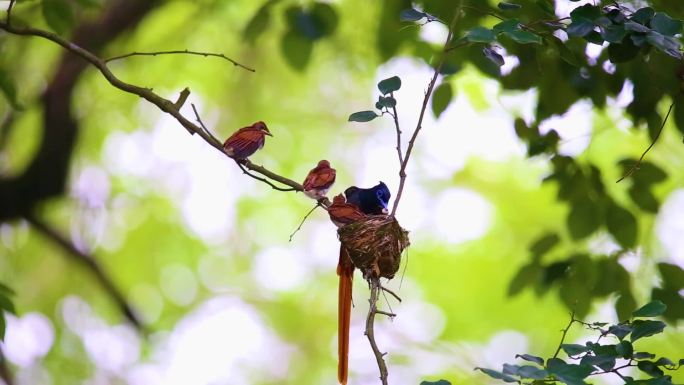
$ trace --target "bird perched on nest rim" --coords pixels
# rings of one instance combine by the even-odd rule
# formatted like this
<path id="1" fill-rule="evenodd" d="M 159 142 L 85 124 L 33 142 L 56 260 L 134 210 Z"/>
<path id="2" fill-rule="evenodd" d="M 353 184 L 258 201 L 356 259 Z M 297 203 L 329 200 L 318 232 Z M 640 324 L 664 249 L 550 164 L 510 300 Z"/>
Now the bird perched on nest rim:
<path id="1" fill-rule="evenodd" d="M 242 160 L 246 159 L 264 146 L 265 142 L 265 135 L 273 136 L 263 121 L 259 121 L 249 126 L 241 128 L 227 138 L 223 145 L 224 152 L 230 157 L 236 160 Z"/>
<path id="2" fill-rule="evenodd" d="M 346 197 L 346 201 L 357 206 L 365 214 L 371 215 L 388 214 L 388 205 L 391 195 L 390 191 L 384 183 L 381 180 L 378 185 L 370 188 L 361 188 L 354 186 L 347 188 L 344 193 Z"/>
<path id="3" fill-rule="evenodd" d="M 345 247 L 341 245 L 337 271 L 339 278 L 338 301 L 338 381 L 342 384 L 347 384 L 348 370 L 349 334 L 351 310 L 353 278 L 354 266 L 348 253 Z M 366 215 L 355 205 L 347 202 L 341 193 L 333 198 L 332 204 L 328 207 L 328 211 L 330 218 L 335 225 L 340 227 L 365 219 Z"/>
<path id="4" fill-rule="evenodd" d="M 330 166 L 330 162 L 326 160 L 321 160 L 316 167 L 309 172 L 303 183 L 303 191 L 306 196 L 317 200 L 324 197 L 327 193 L 332 185 L 334 184 L 336 176 L 336 170 Z"/>

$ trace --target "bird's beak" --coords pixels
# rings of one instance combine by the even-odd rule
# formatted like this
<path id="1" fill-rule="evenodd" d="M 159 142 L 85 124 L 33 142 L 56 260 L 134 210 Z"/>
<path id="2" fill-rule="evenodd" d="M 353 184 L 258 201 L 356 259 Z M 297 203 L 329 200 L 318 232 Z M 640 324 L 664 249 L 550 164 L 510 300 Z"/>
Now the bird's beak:
<path id="1" fill-rule="evenodd" d="M 266 131 L 264 132 L 266 136 L 267 135 L 273 137 L 273 136 L 270 132 Z"/>

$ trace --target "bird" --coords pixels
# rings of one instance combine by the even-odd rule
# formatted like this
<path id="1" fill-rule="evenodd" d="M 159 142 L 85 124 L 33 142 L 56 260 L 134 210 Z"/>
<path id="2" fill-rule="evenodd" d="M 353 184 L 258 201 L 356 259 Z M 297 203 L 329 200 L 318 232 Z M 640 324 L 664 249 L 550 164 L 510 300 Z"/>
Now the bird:
<path id="1" fill-rule="evenodd" d="M 327 193 L 332 185 L 334 184 L 336 176 L 336 170 L 330 166 L 330 162 L 326 160 L 322 160 L 317 163 L 319 164 L 309 172 L 303 183 L 303 191 L 306 196 L 317 200 L 323 198 Z"/>
<path id="2" fill-rule="evenodd" d="M 337 274 L 339 277 L 338 300 L 338 380 L 340 384 L 346 385 L 347 381 L 348 373 L 349 333 L 351 312 L 353 279 L 354 266 L 346 248 L 340 244 L 340 254 L 337 269 Z M 328 208 L 328 212 L 331 220 L 338 228 L 365 219 L 367 216 L 356 205 L 346 202 L 344 195 L 340 194 L 333 198 L 333 202 Z"/>
<path id="3" fill-rule="evenodd" d="M 344 193 L 345 194 L 347 203 L 354 204 L 365 214 L 371 215 L 388 214 L 388 204 L 391 194 L 384 182 L 380 181 L 378 185 L 370 188 L 361 188 L 354 186 L 347 188 Z"/>
<path id="4" fill-rule="evenodd" d="M 263 121 L 259 121 L 249 126 L 241 128 L 227 138 L 223 145 L 223 149 L 226 154 L 237 161 L 245 160 L 246 159 L 264 146 L 266 135 L 273 136 Z"/>

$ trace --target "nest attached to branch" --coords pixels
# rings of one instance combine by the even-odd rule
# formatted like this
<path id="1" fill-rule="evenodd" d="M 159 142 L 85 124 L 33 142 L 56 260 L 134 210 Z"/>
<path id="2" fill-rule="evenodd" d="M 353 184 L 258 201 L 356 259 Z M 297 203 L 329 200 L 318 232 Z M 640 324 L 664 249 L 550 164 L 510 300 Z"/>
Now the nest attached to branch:
<path id="1" fill-rule="evenodd" d="M 394 217 L 383 216 L 371 216 L 366 219 L 338 228 L 338 235 L 342 245 L 346 248 L 354 265 L 362 271 L 366 279 L 372 276 L 392 279 L 399 268 L 402 253 L 410 244 L 407 231 L 402 228 Z"/>

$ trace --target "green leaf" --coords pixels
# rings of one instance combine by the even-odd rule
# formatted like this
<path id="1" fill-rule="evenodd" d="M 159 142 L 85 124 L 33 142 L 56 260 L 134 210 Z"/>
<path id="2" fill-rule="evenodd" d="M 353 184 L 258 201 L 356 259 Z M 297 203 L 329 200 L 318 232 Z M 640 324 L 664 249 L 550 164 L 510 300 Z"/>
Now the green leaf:
<path id="1" fill-rule="evenodd" d="M 524 365 L 519 367 L 517 374 L 522 378 L 526 378 L 538 380 L 544 380 L 548 375 L 548 371 L 529 365 Z"/>
<path id="2" fill-rule="evenodd" d="M 544 255 L 560 242 L 560 237 L 555 233 L 546 233 L 535 241 L 530 247 L 529 249 L 533 256 L 537 259 Z"/>
<path id="3" fill-rule="evenodd" d="M 650 44 L 655 47 L 659 50 L 675 58 L 679 59 L 683 56 L 680 51 L 681 43 L 675 38 L 668 36 L 663 35 L 655 31 L 650 31 L 646 36 L 646 41 Z"/>
<path id="4" fill-rule="evenodd" d="M 637 364 L 638 369 L 652 376 L 653 377 L 659 377 L 663 376 L 663 372 L 654 362 L 650 361 L 639 361 Z"/>
<path id="5" fill-rule="evenodd" d="M 485 57 L 498 66 L 503 66 L 505 63 L 503 56 L 502 56 L 495 51 L 491 48 L 487 46 L 483 47 L 483 53 Z"/>
<path id="6" fill-rule="evenodd" d="M 636 306 L 636 301 L 631 293 L 627 288 L 627 291 L 622 293 L 616 302 L 615 308 L 617 313 L 620 320 L 626 320 L 630 318 L 631 313 L 635 310 Z M 626 282 L 630 282 L 627 279 Z"/>
<path id="7" fill-rule="evenodd" d="M 651 8 L 649 7 L 645 7 L 638 10 L 632 15 L 631 20 L 632 20 L 643 25 L 645 25 L 649 22 L 651 21 L 655 14 L 655 11 Z"/>
<path id="8" fill-rule="evenodd" d="M 512 19 L 508 19 L 501 22 L 495 25 L 492 29 L 496 34 L 506 32 L 511 32 L 515 31 L 520 30 L 520 22 L 518 19 L 514 18 Z"/>
<path id="9" fill-rule="evenodd" d="M 550 358 L 547 363 L 547 371 L 568 385 L 585 385 L 584 379 L 595 370 L 592 366 L 586 365 L 567 364 L 563 361 L 557 358 Z"/>
<path id="10" fill-rule="evenodd" d="M 283 36 L 281 40 L 281 52 L 287 63 L 294 69 L 302 72 L 308 64 L 312 54 L 313 46 L 313 41 L 300 35 L 297 31 L 290 29 Z"/>
<path id="11" fill-rule="evenodd" d="M 471 42 L 484 43 L 489 43 L 493 42 L 496 38 L 495 33 L 491 30 L 484 27 L 478 26 L 468 31 L 465 36 L 466 39 Z"/>
<path id="12" fill-rule="evenodd" d="M 503 380 L 505 382 L 518 382 L 517 379 L 511 376 L 495 370 L 484 368 L 476 367 L 475 370 L 479 370 L 491 377 L 495 379 Z"/>
<path id="13" fill-rule="evenodd" d="M 504 363 L 502 373 L 512 375 L 517 375 L 519 370 L 520 366 L 517 365 Z"/>
<path id="14" fill-rule="evenodd" d="M 600 8 L 596 6 L 589 4 L 585 4 L 585 5 L 575 8 L 570 14 L 571 19 L 573 22 L 577 20 L 584 19 L 588 19 L 589 21 L 593 21 L 597 19 L 602 16 Z"/>
<path id="15" fill-rule="evenodd" d="M 16 294 L 10 287 L 0 282 L 0 294 L 10 295 L 12 296 Z"/>
<path id="16" fill-rule="evenodd" d="M 388 93 L 396 91 L 401 88 L 401 80 L 398 76 L 394 76 L 383 80 L 378 83 L 377 86 L 380 91 L 383 95 L 387 95 Z"/>
<path id="17" fill-rule="evenodd" d="M 670 16 L 666 14 L 661 12 L 656 12 L 651 21 L 651 27 L 656 31 L 666 36 L 673 36 L 682 32 L 682 21 L 671 18 Z"/>
<path id="18" fill-rule="evenodd" d="M 411 8 L 407 9 L 405 9 L 401 11 L 400 16 L 400 20 L 403 21 L 418 21 L 422 19 L 423 18 L 427 17 L 427 14 Z"/>
<path id="19" fill-rule="evenodd" d="M 518 43 L 523 44 L 541 44 L 542 40 L 540 36 L 531 32 L 527 31 L 519 30 L 514 31 L 508 31 L 503 33 Z"/>
<path id="20" fill-rule="evenodd" d="M 641 209 L 647 212 L 653 213 L 657 213 L 659 207 L 659 203 L 655 196 L 649 188 L 645 186 L 637 184 L 634 184 L 629 188 L 628 193 L 633 202 Z"/>
<path id="21" fill-rule="evenodd" d="M 544 361 L 543 358 L 536 356 L 528 354 L 518 354 L 514 357 L 516 358 L 520 358 L 527 361 L 536 363 L 540 365 L 544 365 Z"/>
<path id="22" fill-rule="evenodd" d="M 549 15 L 554 16 L 555 16 L 555 12 L 554 5 L 552 1 L 553 0 L 536 0 L 535 3 L 543 12 Z"/>
<path id="23" fill-rule="evenodd" d="M 632 313 L 633 317 L 653 317 L 661 315 L 666 311 L 667 307 L 664 303 L 658 300 L 655 300 L 643 306 L 634 312 Z"/>
<path id="24" fill-rule="evenodd" d="M 581 18 L 577 20 L 573 20 L 571 24 L 568 27 L 566 31 L 570 36 L 574 36 L 583 37 L 587 35 L 594 30 L 595 26 L 594 22 L 585 18 Z"/>
<path id="25" fill-rule="evenodd" d="M 608 50 L 608 55 L 611 62 L 616 63 L 623 63 L 631 60 L 637 56 L 639 52 L 639 47 L 636 46 L 630 38 L 626 38 L 619 44 L 614 43 L 609 45 Z"/>
<path id="26" fill-rule="evenodd" d="M 532 263 L 522 267 L 516 274 L 509 284 L 508 291 L 508 295 L 511 296 L 517 295 L 519 293 L 527 286 L 531 286 L 540 281 L 543 272 L 540 266 L 536 263 Z"/>
<path id="27" fill-rule="evenodd" d="M 614 356 L 594 355 L 585 355 L 580 362 L 581 365 L 588 365 L 597 367 L 605 371 L 610 371 L 614 367 L 616 363 L 616 359 Z"/>
<path id="28" fill-rule="evenodd" d="M 588 342 L 587 345 L 593 353 L 597 356 L 618 357 L 618 354 L 616 349 L 616 345 L 608 344 L 610 345 L 602 345 L 598 343 Z"/>
<path id="29" fill-rule="evenodd" d="M 266 31 L 267 28 L 270 21 L 271 12 L 271 7 L 280 0 L 271 0 L 263 4 L 250 20 L 243 31 L 243 36 L 248 42 L 253 44 L 261 34 Z"/>
<path id="30" fill-rule="evenodd" d="M 433 113 L 435 116 L 435 118 L 439 118 L 442 113 L 446 110 L 452 99 L 453 95 L 452 87 L 450 83 L 444 82 L 437 87 L 432 95 L 432 99 L 431 104 Z"/>
<path id="31" fill-rule="evenodd" d="M 624 340 L 622 341 L 616 345 L 616 351 L 621 358 L 628 359 L 632 357 L 633 353 L 633 347 L 631 343 L 628 341 Z"/>
<path id="32" fill-rule="evenodd" d="M 376 108 L 381 109 L 384 107 L 388 108 L 392 108 L 396 106 L 396 100 L 392 97 L 387 97 L 379 96 L 378 101 L 377 103 L 376 101 Z"/>
<path id="33" fill-rule="evenodd" d="M 661 333 L 665 327 L 665 323 L 661 321 L 647 320 L 637 320 L 633 322 L 634 329 L 631 334 L 630 338 L 632 343 L 639 339 Z"/>
<path id="34" fill-rule="evenodd" d="M 378 115 L 373 111 L 361 111 L 353 113 L 349 116 L 348 121 L 352 122 L 367 122 L 372 120 L 378 117 L 380 115 Z"/>
<path id="35" fill-rule="evenodd" d="M 632 330 L 632 327 L 628 324 L 617 324 L 609 327 L 608 332 L 614 335 L 620 339 L 621 340 L 625 338 Z"/>
<path id="36" fill-rule="evenodd" d="M 606 41 L 613 43 L 619 43 L 623 40 L 626 35 L 626 31 L 623 25 L 610 25 L 600 29 L 600 33 L 602 38 Z"/>
<path id="37" fill-rule="evenodd" d="M 624 26 L 626 30 L 642 33 L 647 33 L 651 31 L 649 28 L 643 25 L 636 22 L 630 20 L 630 21 L 625 22 Z"/>
<path id="38" fill-rule="evenodd" d="M 575 67 L 580 67 L 581 64 L 577 56 L 565 43 L 555 36 L 551 35 L 546 37 L 545 36 L 546 41 L 552 45 L 558 52 L 561 59 L 567 63 Z"/>
<path id="39" fill-rule="evenodd" d="M 650 353 L 646 352 L 637 352 L 633 354 L 633 358 L 637 360 L 650 359 L 651 359 L 655 358 L 655 354 Z"/>
<path id="40" fill-rule="evenodd" d="M 4 310 L 5 311 L 15 314 L 16 313 L 14 305 L 10 299 L 6 296 L 2 294 L 0 294 L 0 312 Z"/>
<path id="41" fill-rule="evenodd" d="M 561 344 L 562 349 L 567 355 L 571 356 L 575 356 L 586 352 L 590 350 L 591 349 L 583 345 L 575 344 Z"/>
<path id="42" fill-rule="evenodd" d="M 507 11 L 517 10 L 521 8 L 521 5 L 512 3 L 505 2 L 501 2 L 497 4 L 498 8 L 502 10 Z"/>
<path id="43" fill-rule="evenodd" d="M 73 11 L 68 1 L 64 0 L 43 0 L 42 6 L 43 15 L 49 27 L 59 34 L 64 34 L 74 25 L 74 16 Z"/>
<path id="44" fill-rule="evenodd" d="M 586 198 L 573 202 L 567 219 L 567 226 L 572 238 L 576 240 L 582 239 L 594 233 L 600 226 L 602 221 L 598 204 L 594 201 L 587 198 Z"/>
<path id="45" fill-rule="evenodd" d="M 656 365 L 661 366 L 675 366 L 675 363 L 669 359 L 665 357 L 660 357 L 655 363 Z"/>
<path id="46" fill-rule="evenodd" d="M 441 379 L 437 381 L 423 381 L 419 384 L 422 385 L 450 385 L 452 384 L 448 381 L 443 379 Z"/>
<path id="47" fill-rule="evenodd" d="M 669 288 L 673 290 L 678 291 L 684 288 L 684 269 L 683 269 L 677 265 L 665 263 L 660 263 L 657 265 L 661 276 L 664 288 Z"/>
<path id="48" fill-rule="evenodd" d="M 606 215 L 606 225 L 609 232 L 622 247 L 627 249 L 635 247 L 637 234 L 637 224 L 636 219 L 632 213 L 613 202 L 611 202 L 608 207 Z"/>

